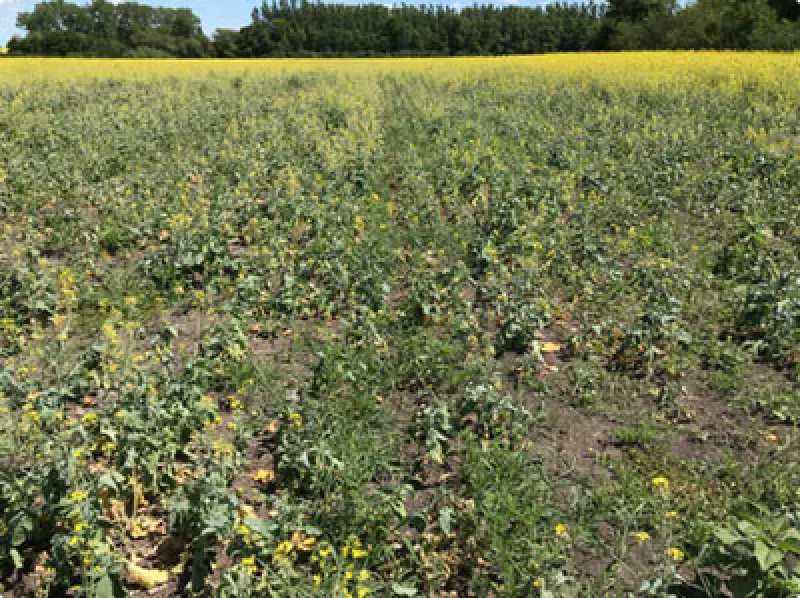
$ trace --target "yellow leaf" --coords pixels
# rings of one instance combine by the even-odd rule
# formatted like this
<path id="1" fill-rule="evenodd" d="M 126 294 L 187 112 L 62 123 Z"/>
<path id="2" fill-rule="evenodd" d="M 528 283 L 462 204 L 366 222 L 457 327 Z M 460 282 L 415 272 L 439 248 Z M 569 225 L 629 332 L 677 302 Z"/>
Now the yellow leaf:
<path id="1" fill-rule="evenodd" d="M 130 482 L 134 497 L 134 504 L 137 508 L 142 507 L 149 505 L 149 503 L 144 495 L 142 483 L 135 477 L 130 478 Z"/>
<path id="2" fill-rule="evenodd" d="M 252 506 L 246 504 L 242 504 L 238 509 L 238 514 L 241 519 L 258 519 L 258 515 Z"/>
<path id="3" fill-rule="evenodd" d="M 129 525 L 129 534 L 133 539 L 138 539 L 146 537 L 152 533 L 157 531 L 162 522 L 158 519 L 146 516 L 139 516 L 132 520 Z"/>
<path id="4" fill-rule="evenodd" d="M 553 353 L 561 351 L 561 345 L 556 342 L 544 342 L 540 347 L 540 351 L 543 353 Z"/>
<path id="5" fill-rule="evenodd" d="M 146 537 L 148 535 L 148 531 L 143 528 L 139 523 L 134 522 L 130 525 L 129 534 L 133 539 L 138 539 Z"/>
<path id="6" fill-rule="evenodd" d="M 168 581 L 169 573 L 166 571 L 155 569 L 146 569 L 129 562 L 127 566 L 127 578 L 130 583 L 145 589 L 151 589 L 164 584 Z"/>

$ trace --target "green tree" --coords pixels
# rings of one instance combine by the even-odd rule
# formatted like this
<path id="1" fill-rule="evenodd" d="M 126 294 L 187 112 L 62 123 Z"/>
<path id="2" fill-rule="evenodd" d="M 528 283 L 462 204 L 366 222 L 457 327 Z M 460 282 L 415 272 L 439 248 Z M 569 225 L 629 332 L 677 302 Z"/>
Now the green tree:
<path id="1" fill-rule="evenodd" d="M 240 52 L 239 44 L 240 42 L 240 35 L 239 31 L 228 29 L 219 29 L 214 32 L 213 41 L 214 52 L 217 57 L 224 58 L 236 57 Z"/>
<path id="2" fill-rule="evenodd" d="M 32 11 L 18 13 L 17 26 L 26 31 L 26 36 L 13 38 L 8 48 L 14 53 L 50 55 L 126 56 L 147 55 L 191 57 L 209 56 L 214 50 L 202 31 L 200 20 L 188 9 L 160 8 L 129 2 L 116 5 L 104 0 L 95 0 L 87 6 L 56 0 L 37 3 Z"/>
<path id="3" fill-rule="evenodd" d="M 608 0 L 608 17 L 615 20 L 628 21 L 636 22 L 645 20 L 654 15 L 662 15 L 671 13 L 676 9 L 676 4 L 675 0 Z"/>

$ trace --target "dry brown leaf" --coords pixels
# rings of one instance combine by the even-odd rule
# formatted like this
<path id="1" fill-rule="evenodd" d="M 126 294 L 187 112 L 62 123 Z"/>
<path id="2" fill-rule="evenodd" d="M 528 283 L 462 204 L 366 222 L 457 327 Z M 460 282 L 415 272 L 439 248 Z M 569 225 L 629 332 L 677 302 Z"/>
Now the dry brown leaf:
<path id="1" fill-rule="evenodd" d="M 104 517 L 112 521 L 118 521 L 126 518 L 126 509 L 124 501 L 105 497 L 101 499 L 101 508 Z"/>
<path id="2" fill-rule="evenodd" d="M 174 476 L 177 483 L 181 484 L 185 483 L 188 478 L 190 474 L 188 466 L 184 464 L 175 464 L 175 472 Z"/>
<path id="3" fill-rule="evenodd" d="M 87 469 L 91 475 L 97 475 L 111 471 L 111 467 L 104 463 L 98 462 L 95 462 L 88 464 Z"/>

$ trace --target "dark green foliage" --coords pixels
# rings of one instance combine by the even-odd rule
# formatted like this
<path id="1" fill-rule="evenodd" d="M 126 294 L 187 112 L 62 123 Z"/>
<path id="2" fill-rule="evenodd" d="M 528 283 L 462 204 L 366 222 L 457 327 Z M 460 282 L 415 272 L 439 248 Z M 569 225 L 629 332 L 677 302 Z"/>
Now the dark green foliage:
<path id="1" fill-rule="evenodd" d="M 37 3 L 32 11 L 19 13 L 16 25 L 28 33 L 24 38 L 14 37 L 9 44 L 9 50 L 16 54 L 67 56 L 139 57 L 175 57 L 198 58 L 211 56 L 213 49 L 209 40 L 202 32 L 200 20 L 190 9 L 159 8 L 131 2 L 113 4 L 105 0 L 95 0 L 86 7 L 58 0 Z"/>
<path id="2" fill-rule="evenodd" d="M 240 30 L 217 29 L 211 42 L 202 32 L 199 19 L 188 9 L 156 8 L 133 3 L 112 4 L 104 0 L 94 0 L 88 7 L 56 0 L 38 3 L 32 11 L 18 14 L 18 26 L 28 32 L 24 38 L 15 37 L 8 45 L 13 54 L 131 57 L 194 57 L 433 56 L 531 54 L 554 52 L 660 49 L 756 49 L 789 50 L 800 46 L 799 5 L 792 0 L 703 0 L 679 6 L 674 0 L 613 0 L 605 4 L 556 2 L 539 7 L 476 5 L 458 10 L 445 5 L 394 6 L 281 2 L 264 3 L 252 11 L 252 22 Z"/>

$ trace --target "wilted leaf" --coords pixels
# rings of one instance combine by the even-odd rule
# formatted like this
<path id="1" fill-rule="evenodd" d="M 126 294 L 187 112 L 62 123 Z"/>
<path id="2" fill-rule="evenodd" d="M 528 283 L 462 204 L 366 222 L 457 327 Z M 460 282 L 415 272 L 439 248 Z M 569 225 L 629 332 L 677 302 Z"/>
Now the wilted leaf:
<path id="1" fill-rule="evenodd" d="M 138 516 L 130 521 L 129 526 L 129 534 L 132 538 L 137 539 L 143 538 L 159 530 L 162 523 L 162 520 L 147 516 Z"/>
<path id="2" fill-rule="evenodd" d="M 146 569 L 129 562 L 127 566 L 127 577 L 129 582 L 134 585 L 146 589 L 151 589 L 164 584 L 169 580 L 169 574 L 167 571 L 155 569 Z"/>

